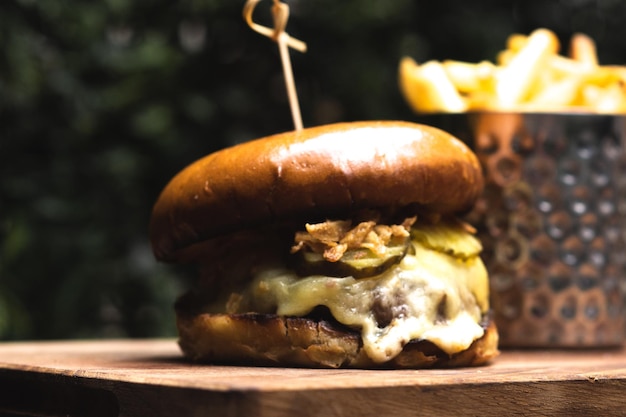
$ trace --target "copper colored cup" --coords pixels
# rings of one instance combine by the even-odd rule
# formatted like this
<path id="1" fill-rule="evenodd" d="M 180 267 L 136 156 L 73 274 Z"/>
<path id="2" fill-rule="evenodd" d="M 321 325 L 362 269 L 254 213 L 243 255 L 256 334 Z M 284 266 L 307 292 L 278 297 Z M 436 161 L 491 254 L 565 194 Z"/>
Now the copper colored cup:
<path id="1" fill-rule="evenodd" d="M 626 226 L 626 116 L 571 114 L 472 113 L 429 116 L 420 121 L 444 129 L 468 143 L 477 154 L 484 168 L 486 183 L 484 194 L 467 218 L 477 229 L 484 248 L 483 257 L 490 274 L 492 309 L 501 334 L 501 347 L 605 347 L 622 345 L 626 332 Z"/>

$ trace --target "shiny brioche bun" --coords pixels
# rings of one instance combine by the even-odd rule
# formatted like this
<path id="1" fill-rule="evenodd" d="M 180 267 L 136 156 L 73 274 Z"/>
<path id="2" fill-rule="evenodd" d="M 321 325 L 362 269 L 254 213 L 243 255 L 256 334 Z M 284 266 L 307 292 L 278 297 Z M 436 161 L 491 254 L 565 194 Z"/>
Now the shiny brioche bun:
<path id="1" fill-rule="evenodd" d="M 414 123 L 395 121 L 373 121 L 332 124 L 274 135 L 220 150 L 195 162 L 175 176 L 162 192 L 154 207 L 150 225 L 150 237 L 155 255 L 159 260 L 176 261 L 180 250 L 199 242 L 242 230 L 284 221 L 310 222 L 349 214 L 360 209 L 418 206 L 425 210 L 442 214 L 460 212 L 470 208 L 483 189 L 482 171 L 475 155 L 458 139 L 439 129 Z"/>

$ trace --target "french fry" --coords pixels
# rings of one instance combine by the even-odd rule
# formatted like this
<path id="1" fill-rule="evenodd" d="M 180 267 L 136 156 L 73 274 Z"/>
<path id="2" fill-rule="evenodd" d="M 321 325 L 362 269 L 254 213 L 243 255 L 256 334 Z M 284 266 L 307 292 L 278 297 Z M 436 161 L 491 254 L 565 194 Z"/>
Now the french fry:
<path id="1" fill-rule="evenodd" d="M 527 97 L 533 86 L 533 82 L 537 79 L 538 75 L 545 66 L 549 56 L 554 54 L 558 51 L 559 45 L 558 40 L 553 32 L 543 29 L 538 29 L 532 33 L 523 47 L 515 56 L 508 65 L 503 68 L 499 75 L 496 88 L 496 92 L 500 105 L 505 109 L 511 108 L 520 103 Z"/>
<path id="2" fill-rule="evenodd" d="M 484 90 L 493 91 L 495 78 L 496 66 L 490 62 L 484 61 L 476 64 L 459 61 L 447 60 L 442 63 L 445 71 L 448 77 L 460 93 L 465 94 Z"/>
<path id="3" fill-rule="evenodd" d="M 550 58 L 549 68 L 557 78 L 574 77 L 582 75 L 585 83 L 601 86 L 606 86 L 615 82 L 626 82 L 626 67 L 616 66 L 597 66 L 593 67 L 588 64 L 558 55 Z"/>
<path id="4" fill-rule="evenodd" d="M 469 110 L 477 109 L 486 110 L 492 110 L 496 111 L 499 110 L 499 105 L 496 97 L 493 92 L 483 91 L 475 91 L 465 97 L 465 101 Z"/>
<path id="5" fill-rule="evenodd" d="M 547 70 L 552 71 L 557 78 L 561 78 L 570 76 L 574 76 L 582 74 L 589 74 L 594 70 L 583 63 L 570 58 L 559 55 L 554 55 L 549 57 L 549 60 L 547 66 Z"/>
<path id="6" fill-rule="evenodd" d="M 508 65 L 513 59 L 516 55 L 517 53 L 514 51 L 509 49 L 506 49 L 499 51 L 496 57 L 496 62 L 498 66 L 504 67 Z"/>
<path id="7" fill-rule="evenodd" d="M 607 86 L 614 83 L 621 83 L 622 85 L 626 85 L 626 67 L 620 66 L 598 66 L 595 70 L 588 73 L 586 79 L 589 84 L 593 84 L 603 86 Z"/>
<path id="8" fill-rule="evenodd" d="M 469 110 L 492 110 L 550 112 L 569 111 L 599 113 L 626 113 L 626 66 L 616 65 L 600 65 L 594 41 L 586 35 L 578 33 L 571 37 L 568 56 L 559 54 L 559 41 L 554 33 L 546 29 L 537 29 L 529 35 L 513 34 L 506 39 L 506 48 L 497 54 L 495 62 L 483 61 L 476 63 L 448 60 L 442 62 L 430 61 L 420 65 L 408 58 L 402 59 L 400 67 L 400 88 L 410 106 L 417 112 L 459 112 Z"/>
<path id="9" fill-rule="evenodd" d="M 600 86 L 592 84 L 588 84 L 581 87 L 580 97 L 581 101 L 581 106 L 584 108 L 596 108 L 602 97 L 604 92 L 603 91 L 604 88 Z"/>
<path id="10" fill-rule="evenodd" d="M 567 107 L 573 107 L 580 104 L 580 99 L 581 89 L 584 79 L 583 75 L 564 78 L 545 87 L 534 97 L 530 98 L 528 107 L 535 111 L 549 111 L 553 109 L 557 109 Z"/>
<path id="11" fill-rule="evenodd" d="M 400 74 L 399 74 L 401 89 L 408 103 L 414 108 L 419 111 L 428 112 L 462 112 L 467 110 L 467 105 L 457 90 L 448 77 L 441 63 L 434 61 L 430 61 L 420 65 L 410 58 L 403 58 L 400 64 Z"/>
<path id="12" fill-rule="evenodd" d="M 626 112 L 626 102 L 624 86 L 619 83 L 614 83 L 601 90 L 596 102 L 594 103 L 594 107 L 598 113 L 612 114 L 617 113 L 622 113 Z"/>
<path id="13" fill-rule="evenodd" d="M 528 41 L 528 37 L 526 35 L 518 34 L 511 34 L 507 39 L 506 44 L 506 48 L 498 53 L 496 57 L 496 61 L 497 65 L 503 66 L 507 66 L 520 50 L 525 46 Z"/>
<path id="14" fill-rule="evenodd" d="M 595 42 L 587 35 L 580 33 L 575 33 L 570 40 L 570 55 L 572 59 L 585 65 L 592 67 L 598 67 L 598 60 Z"/>
<path id="15" fill-rule="evenodd" d="M 516 53 L 520 51 L 525 46 L 528 41 L 528 36 L 519 33 L 515 33 L 510 35 L 507 39 L 506 44 L 506 48 Z"/>

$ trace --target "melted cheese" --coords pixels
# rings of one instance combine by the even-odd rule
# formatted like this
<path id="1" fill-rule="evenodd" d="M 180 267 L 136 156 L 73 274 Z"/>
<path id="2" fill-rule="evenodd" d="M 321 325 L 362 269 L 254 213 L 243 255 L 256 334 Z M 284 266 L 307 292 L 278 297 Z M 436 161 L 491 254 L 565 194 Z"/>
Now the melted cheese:
<path id="1" fill-rule="evenodd" d="M 253 306 L 254 311 L 290 316 L 304 316 L 317 306 L 322 305 L 327 307 L 337 321 L 353 328 L 360 329 L 365 351 L 372 360 L 383 363 L 395 357 L 410 340 L 429 340 L 448 354 L 453 354 L 467 349 L 473 341 L 481 337 L 484 331 L 479 324 L 482 316 L 488 309 L 488 279 L 484 265 L 478 256 L 463 260 L 430 248 L 413 239 L 414 253 L 405 256 L 399 264 L 374 277 L 357 279 L 350 277 L 340 278 L 321 276 L 299 277 L 287 268 L 272 268 L 259 272 L 244 296 L 247 304 Z M 381 324 L 376 312 L 382 306 L 387 310 L 389 319 Z"/>

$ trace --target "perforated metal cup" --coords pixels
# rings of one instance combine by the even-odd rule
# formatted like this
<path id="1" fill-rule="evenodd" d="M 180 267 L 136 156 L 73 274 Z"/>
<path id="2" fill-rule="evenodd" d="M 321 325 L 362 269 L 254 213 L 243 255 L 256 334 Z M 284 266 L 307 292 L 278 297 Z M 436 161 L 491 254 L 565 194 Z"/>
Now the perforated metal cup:
<path id="1" fill-rule="evenodd" d="M 421 121 L 447 130 L 470 145 L 481 160 L 486 178 L 486 187 L 483 196 L 467 219 L 477 228 L 484 247 L 483 257 L 490 275 L 492 305 L 503 347 L 607 347 L 623 344 L 626 332 L 626 241 L 625 237 L 626 193 L 626 117 L 582 114 L 528 114 L 476 113 L 429 117 Z"/>

